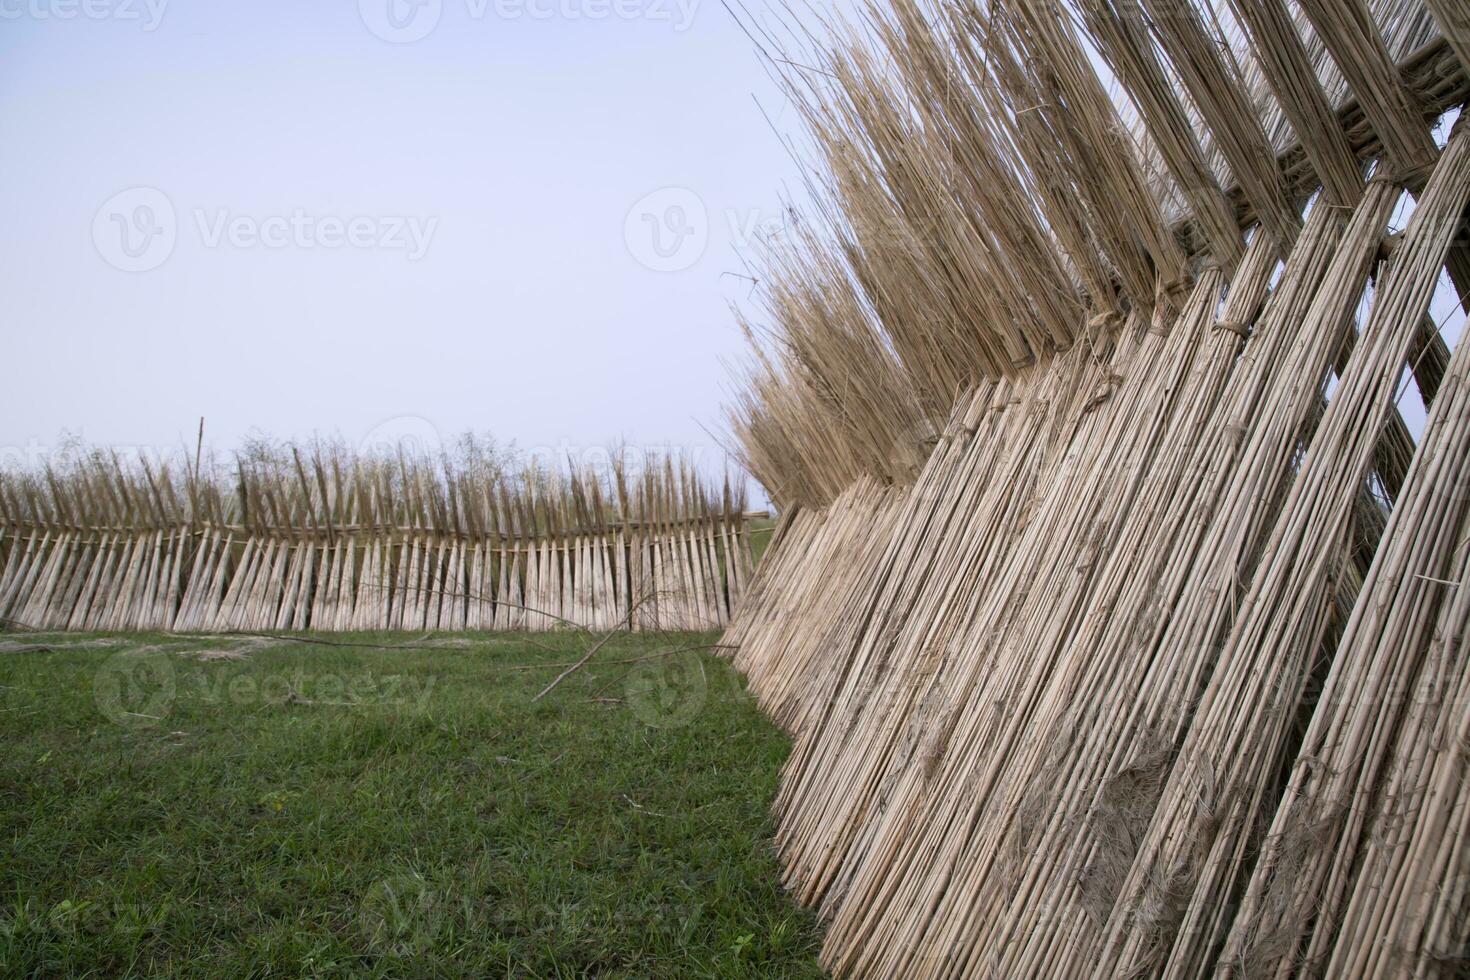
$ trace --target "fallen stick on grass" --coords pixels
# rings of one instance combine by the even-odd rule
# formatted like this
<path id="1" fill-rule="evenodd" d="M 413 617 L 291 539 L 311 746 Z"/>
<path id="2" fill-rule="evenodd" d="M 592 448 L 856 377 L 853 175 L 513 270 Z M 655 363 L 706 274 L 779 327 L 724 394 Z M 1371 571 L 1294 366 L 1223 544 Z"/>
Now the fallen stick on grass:
<path id="1" fill-rule="evenodd" d="M 532 699 L 533 703 L 537 702 L 554 689 L 566 678 L 586 664 L 618 631 L 610 631 L 595 643 L 580 660 L 564 670 Z"/>

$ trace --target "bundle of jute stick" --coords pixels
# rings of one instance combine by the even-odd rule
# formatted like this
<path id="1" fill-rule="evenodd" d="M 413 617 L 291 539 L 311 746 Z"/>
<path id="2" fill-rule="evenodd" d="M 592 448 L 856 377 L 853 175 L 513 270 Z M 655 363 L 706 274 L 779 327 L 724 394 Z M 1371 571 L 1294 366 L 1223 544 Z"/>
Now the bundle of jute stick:
<path id="1" fill-rule="evenodd" d="M 1466 659 L 1466 522 L 1470 515 L 1464 488 L 1470 484 L 1470 421 L 1466 414 L 1470 345 L 1458 346 L 1442 396 L 1435 401 L 1422 446 L 1347 628 L 1258 859 L 1221 963 L 1241 975 L 1289 974 L 1300 961 L 1324 969 L 1339 934 L 1376 935 L 1386 941 L 1348 945 L 1334 968 L 1343 975 L 1390 976 L 1407 967 L 1423 974 L 1454 963 L 1466 953 L 1455 930 L 1463 915 L 1470 849 L 1465 846 L 1466 712 L 1470 666 Z M 1397 907 L 1421 904 L 1404 915 Z"/>
<path id="2" fill-rule="evenodd" d="M 775 722 L 793 733 L 804 729 L 811 714 L 821 712 L 836 676 L 816 676 L 834 666 L 829 651 L 850 645 L 852 632 L 861 627 L 872 599 L 873 571 L 891 534 L 902 496 L 865 478 L 845 490 L 836 506 L 824 511 L 797 511 L 781 531 L 770 565 L 762 570 L 760 591 L 743 598 L 742 629 L 732 627 L 724 639 L 748 656 L 760 656 L 763 662 L 754 665 L 737 653 L 733 662 L 751 677 L 750 690 Z M 809 629 L 806 623 L 830 624 L 830 628 Z"/>
<path id="3" fill-rule="evenodd" d="M 404 457 L 389 460 L 295 449 L 237 465 L 233 477 L 199 467 L 125 466 L 114 457 L 94 453 L 45 472 L 0 475 L 0 619 L 29 628 L 87 630 L 173 629 L 203 631 L 422 629 L 711 629 L 727 624 L 751 571 L 743 486 L 709 487 L 689 464 L 665 459 L 640 461 L 635 471 L 617 456 L 606 469 L 556 473 Z"/>
<path id="4" fill-rule="evenodd" d="M 1010 0 L 984 4 L 869 3 L 860 28 L 752 32 L 785 77 L 813 137 L 817 232 L 782 242 L 761 349 L 731 423 L 748 464 L 792 516 L 726 639 L 764 705 L 798 736 L 776 803 L 786 882 L 829 923 L 823 959 L 840 976 L 1455 976 L 1470 949 L 1466 760 L 1462 597 L 1470 499 L 1461 488 L 1463 363 L 1429 315 L 1434 294 L 1464 307 L 1470 267 L 1463 217 L 1470 199 L 1470 128 L 1439 117 L 1469 97 L 1467 17 L 1445 2 Z M 1421 446 L 1397 409 L 1410 383 L 1431 413 Z M 1089 48 L 1112 70 L 1099 78 Z"/>

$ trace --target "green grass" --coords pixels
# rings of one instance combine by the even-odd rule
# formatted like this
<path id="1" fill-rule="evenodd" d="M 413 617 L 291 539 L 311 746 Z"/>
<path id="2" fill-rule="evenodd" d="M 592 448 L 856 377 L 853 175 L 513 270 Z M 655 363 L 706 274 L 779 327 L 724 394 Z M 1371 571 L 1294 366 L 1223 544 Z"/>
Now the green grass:
<path id="1" fill-rule="evenodd" d="M 619 637 L 539 704 L 530 698 L 586 648 L 575 636 L 333 637 L 339 645 L 117 636 L 78 646 L 78 638 L 5 635 L 0 643 L 0 975 L 89 976 L 818 976 L 816 925 L 781 893 L 767 810 L 788 745 L 755 709 L 733 671 L 701 651 L 617 664 L 675 646 L 710 643 L 711 637 Z M 374 644 L 432 644 L 432 649 L 376 649 Z M 244 659 L 200 659 L 206 649 Z"/>
<path id="2" fill-rule="evenodd" d="M 752 519 L 749 523 L 748 533 L 751 544 L 751 555 L 753 564 L 758 565 L 766 552 L 774 536 L 774 531 L 779 518 L 768 517 Z"/>

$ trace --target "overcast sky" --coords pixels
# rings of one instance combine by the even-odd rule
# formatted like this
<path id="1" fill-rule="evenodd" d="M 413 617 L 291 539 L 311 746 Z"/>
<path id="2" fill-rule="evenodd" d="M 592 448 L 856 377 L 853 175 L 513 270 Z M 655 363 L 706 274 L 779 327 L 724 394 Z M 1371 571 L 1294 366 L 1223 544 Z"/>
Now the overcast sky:
<path id="1" fill-rule="evenodd" d="M 741 271 L 740 251 L 781 220 L 781 193 L 795 190 L 796 171 L 754 99 L 792 129 L 747 37 L 715 0 L 0 0 L 0 289 L 5 294 L 1 442 L 9 462 L 34 458 L 68 429 L 94 444 L 171 448 L 190 442 L 202 414 L 211 444 L 230 450 L 255 430 L 284 438 L 336 433 L 351 441 L 486 430 L 526 447 L 713 445 L 703 427 L 717 427 L 725 377 L 719 361 L 742 347 L 726 304 L 747 295 L 749 284 L 721 273 Z"/>
<path id="2" fill-rule="evenodd" d="M 166 452 L 191 443 L 201 414 L 210 444 L 229 452 L 254 433 L 301 440 L 319 434 L 382 447 L 403 437 L 424 445 L 472 429 L 538 453 L 578 455 L 622 440 L 636 447 L 690 446 L 714 469 L 722 456 L 705 429 L 720 429 L 726 358 L 742 349 L 726 304 L 748 296 L 740 257 L 782 221 L 781 195 L 798 193 L 797 171 L 760 109 L 786 134 L 796 128 L 745 36 L 717 0 L 0 0 L 0 291 L 4 291 L 0 464 L 38 463 L 66 431 L 91 443 Z M 1442 296 L 1434 312 L 1456 336 L 1460 322 Z M 1415 430 L 1423 417 L 1411 390 L 1402 405 Z"/>

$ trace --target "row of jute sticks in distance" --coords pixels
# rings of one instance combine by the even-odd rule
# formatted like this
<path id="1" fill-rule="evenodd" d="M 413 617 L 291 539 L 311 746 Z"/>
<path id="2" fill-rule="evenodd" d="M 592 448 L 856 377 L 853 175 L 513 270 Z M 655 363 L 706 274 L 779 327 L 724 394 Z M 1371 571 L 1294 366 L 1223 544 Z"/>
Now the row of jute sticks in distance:
<path id="1" fill-rule="evenodd" d="M 722 483 L 712 483 L 689 459 L 614 451 L 596 454 L 596 462 L 555 468 L 521 460 L 515 453 L 466 440 L 436 456 L 407 452 L 356 454 L 326 443 L 306 446 L 258 444 L 226 463 L 196 452 L 192 457 L 128 460 L 110 451 L 77 449 L 40 468 L 0 472 L 0 522 L 95 528 L 169 528 L 184 524 L 296 533 L 398 528 L 485 537 L 540 537 L 550 533 L 592 533 L 603 529 L 737 514 L 745 510 L 745 484 L 726 473 Z"/>
<path id="2" fill-rule="evenodd" d="M 42 472 L 0 475 L 0 617 L 47 628 L 334 629 L 427 628 L 546 629 L 572 625 L 672 629 L 716 628 L 726 622 L 750 569 L 743 487 L 710 488 L 689 464 L 647 460 L 635 476 L 619 457 L 603 472 L 554 473 L 508 467 L 503 460 L 364 460 L 314 455 L 309 471 L 296 450 L 236 465 L 233 486 L 187 467 L 181 479 L 145 461 L 130 468 L 111 455 L 91 454 Z"/>

